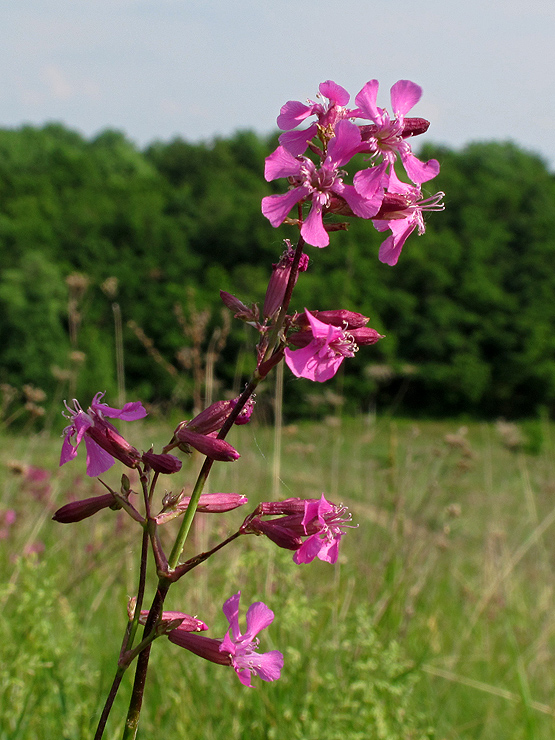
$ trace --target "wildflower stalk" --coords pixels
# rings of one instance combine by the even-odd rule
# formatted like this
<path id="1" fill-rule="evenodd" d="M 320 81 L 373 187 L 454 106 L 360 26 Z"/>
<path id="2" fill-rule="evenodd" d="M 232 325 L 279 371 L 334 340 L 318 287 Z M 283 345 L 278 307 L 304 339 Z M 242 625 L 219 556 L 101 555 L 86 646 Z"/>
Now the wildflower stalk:
<path id="1" fill-rule="evenodd" d="M 152 641 L 151 640 L 138 656 L 133 689 L 123 734 L 121 740 L 134 740 L 137 734 L 142 704 Z M 143 640 L 149 640 L 154 632 L 157 623 L 162 612 L 163 604 L 171 582 L 165 578 L 160 577 L 158 587 L 147 618 L 143 634 Z"/>
<path id="2" fill-rule="evenodd" d="M 127 651 L 128 647 L 132 645 L 137 628 L 144 595 L 146 580 L 146 569 L 148 557 L 148 534 L 145 528 L 142 537 L 141 558 L 138 590 L 133 619 L 128 621 L 121 648 L 116 672 L 100 718 L 94 738 L 94 740 L 101 740 L 107 720 L 124 674 L 131 662 L 123 663 L 122 658 Z"/>
<path id="3" fill-rule="evenodd" d="M 162 612 L 164 601 L 171 583 L 171 573 L 176 569 L 194 518 L 203 489 L 214 462 L 212 458 L 206 457 L 198 476 L 185 514 L 168 560 L 168 576 L 164 575 L 160 576 L 157 591 L 151 607 L 143 633 L 143 640 L 149 640 L 156 627 L 157 622 Z M 303 238 L 299 237 L 281 309 L 270 335 L 267 349 L 262 360 L 219 432 L 216 438 L 225 439 L 236 419 L 254 393 L 260 382 L 265 378 L 268 371 L 260 370 L 275 354 L 298 274 L 300 258 L 303 252 L 304 242 Z M 151 646 L 151 640 L 138 657 L 133 690 L 122 740 L 134 740 L 138 729 Z M 198 555 L 186 570 L 190 570 L 237 537 L 237 533 L 211 551 Z"/>
<path id="4" fill-rule="evenodd" d="M 78 521 L 116 503 L 143 528 L 137 599 L 123 638 L 116 673 L 94 737 L 100 740 L 124 673 L 136 658 L 134 683 L 122 740 L 134 740 L 137 735 L 152 642 L 165 633 L 171 642 L 213 662 L 233 667 L 243 685 L 250 686 L 253 672 L 265 681 L 277 680 L 284 665 L 281 651 L 258 654 L 256 634 L 272 622 L 274 614 L 262 601 L 251 605 L 246 614 L 247 632 L 241 633 L 238 618 L 240 591 L 224 603 L 223 610 L 230 627 L 223 640 L 192 634 L 208 628 L 202 621 L 179 612 L 162 612 L 170 585 L 243 534 L 265 535 L 280 547 L 294 551 L 294 563 L 308 563 L 316 559 L 337 563 L 339 541 L 351 524 L 345 508 L 321 499 L 289 499 L 260 505 L 235 533 L 211 549 L 178 564 L 214 460 L 231 461 L 240 455 L 225 439 L 234 424 L 247 422 L 256 387 L 283 358 L 295 376 L 322 382 L 334 376 L 345 357 L 353 357 L 359 346 L 373 344 L 383 337 L 366 325 L 368 318 L 345 309 L 287 314 L 299 272 L 305 268 L 304 246 L 328 247 L 330 232 L 345 229 L 346 223 L 323 224 L 326 213 L 373 219 L 376 230 L 392 232 L 380 248 L 380 261 L 395 265 L 407 236 L 414 230 L 424 233 L 423 211 L 442 209 L 441 194 L 422 200 L 421 185 L 439 173 L 437 161 L 422 162 L 413 156 L 406 138 L 427 129 L 427 121 L 404 118 L 423 91 L 409 80 L 400 80 L 390 89 L 394 118 L 376 104 L 378 81 L 370 80 L 356 97 L 354 110 L 346 107 L 351 96 L 330 79 L 319 86 L 322 103 L 290 101 L 283 106 L 277 124 L 283 131 L 278 148 L 266 159 L 264 175 L 267 182 L 286 176 L 290 187 L 285 195 L 273 194 L 262 198 L 262 212 L 275 228 L 285 222 L 298 224 L 300 235 L 292 258 L 291 242 L 271 275 L 261 316 L 257 303 L 250 308 L 232 295 L 220 291 L 225 304 L 236 311 L 236 317 L 256 327 L 260 334 L 255 372 L 237 400 L 212 404 L 191 421 L 180 424 L 169 444 L 158 454 L 152 450 L 142 453 L 127 442 L 107 419 L 130 421 L 145 417 L 146 411 L 140 402 L 126 403 L 118 410 L 102 402 L 103 393 L 97 393 L 86 412 L 75 399 L 64 415 L 68 420 L 60 458 L 61 465 L 75 458 L 81 440 L 87 445 L 87 474 L 95 478 L 110 468 L 116 459 L 139 472 L 145 508 L 144 518 L 129 502 L 129 481 L 124 475 L 120 492 L 91 499 L 64 506 L 53 517 L 61 522 Z M 195 448 L 206 454 L 168 559 L 164 551 L 157 526 L 181 514 L 186 505 L 185 493 L 165 495 L 161 514 L 153 516 L 153 498 L 159 475 L 178 472 L 182 462 L 169 452 L 176 447 L 186 451 Z M 134 647 L 144 598 L 149 540 L 159 580 L 140 641 Z M 344 166 L 357 153 L 369 154 L 373 165 L 355 174 L 352 185 L 344 182 Z M 225 497 L 246 498 L 235 494 L 213 494 L 221 499 L 217 506 L 202 505 L 204 511 L 228 510 Z M 400 181 L 393 167 L 398 156 L 413 184 Z M 299 123 L 313 114 L 318 119 L 307 128 L 295 131 Z M 307 148 L 321 160 L 318 164 L 304 154 Z M 287 216 L 296 206 L 298 219 Z M 359 118 L 372 122 L 367 125 L 356 125 Z"/>

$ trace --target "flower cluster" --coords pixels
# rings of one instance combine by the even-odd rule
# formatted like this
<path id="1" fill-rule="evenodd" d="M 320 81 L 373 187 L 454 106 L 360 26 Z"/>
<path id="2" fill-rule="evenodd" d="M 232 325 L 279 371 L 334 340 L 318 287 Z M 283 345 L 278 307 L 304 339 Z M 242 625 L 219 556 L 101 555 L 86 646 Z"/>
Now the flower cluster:
<path id="1" fill-rule="evenodd" d="M 178 626 L 169 632 L 168 637 L 171 642 L 215 663 L 232 666 L 242 684 L 252 688 L 251 680 L 253 672 L 265 681 L 273 681 L 279 679 L 284 662 L 283 654 L 276 650 L 265 653 L 257 653 L 259 640 L 256 635 L 271 624 L 275 614 L 262 602 L 256 602 L 248 608 L 246 616 L 246 631 L 241 633 L 239 625 L 239 609 L 240 591 L 224 603 L 223 611 L 229 623 L 229 629 L 223 639 L 210 638 L 196 633 L 200 630 L 196 626 L 194 631 L 190 629 L 189 618 L 185 626 Z M 179 618 L 188 616 L 177 613 L 164 613 L 164 618 L 177 614 Z"/>
<path id="2" fill-rule="evenodd" d="M 277 120 L 278 127 L 285 132 L 279 137 L 280 146 L 266 159 L 265 177 L 268 182 L 282 177 L 288 178 L 290 189 L 287 193 L 267 196 L 262 201 L 262 211 L 274 228 L 286 221 L 298 224 L 303 241 L 313 246 L 324 247 L 329 245 L 329 231 L 337 229 L 341 225 L 324 223 L 323 216 L 328 213 L 372 219 L 379 231 L 391 230 L 391 235 L 382 245 L 379 255 L 381 261 L 391 265 L 396 263 L 407 236 L 416 228 L 422 234 L 424 229 L 422 212 L 432 210 L 440 210 L 443 193 L 437 193 L 431 198 L 422 198 L 421 185 L 435 177 L 440 170 L 437 160 L 421 161 L 412 152 L 408 139 L 427 130 L 429 123 L 424 119 L 406 117 L 408 113 L 420 99 L 423 90 L 409 80 L 400 80 L 391 87 L 391 104 L 393 116 L 377 105 L 378 81 L 370 80 L 355 97 L 356 108 L 347 108 L 351 96 L 346 90 L 332 81 L 323 82 L 318 89 L 321 102 L 288 101 L 282 108 Z M 345 173 L 342 169 L 357 154 L 365 155 L 364 167 L 354 174 L 352 186 L 344 182 Z M 395 173 L 394 166 L 398 157 L 412 183 L 401 182 Z M 287 219 L 294 205 L 299 205 L 298 219 Z M 317 118 L 308 127 L 298 130 L 298 126 L 312 116 Z M 310 206 L 305 218 L 300 207 L 304 202 Z M 316 162 L 306 154 L 307 149 L 318 158 Z M 354 121 L 370 121 L 365 124 Z"/>
<path id="3" fill-rule="evenodd" d="M 351 516 L 346 507 L 328 502 L 323 493 L 320 499 L 306 499 L 292 498 L 275 502 L 265 502 L 259 505 L 253 514 L 246 519 L 241 528 L 243 533 L 250 534 L 265 535 L 280 547 L 295 551 L 293 558 L 296 564 L 308 563 L 316 558 L 331 563 L 336 563 L 338 556 L 339 543 L 347 528 L 351 527 Z M 276 518 L 266 519 L 268 515 Z"/>
<path id="4" fill-rule="evenodd" d="M 353 312 L 341 311 L 326 311 L 318 312 L 318 317 L 306 309 L 303 315 L 307 323 L 306 328 L 289 336 L 289 343 L 300 348 L 296 350 L 285 349 L 285 361 L 294 375 L 320 382 L 324 382 L 334 376 L 345 358 L 353 357 L 360 344 L 373 344 L 383 337 L 376 330 L 363 326 L 369 319 Z M 346 317 L 348 314 L 354 318 L 351 325 Z M 343 319 L 338 323 L 339 318 Z"/>

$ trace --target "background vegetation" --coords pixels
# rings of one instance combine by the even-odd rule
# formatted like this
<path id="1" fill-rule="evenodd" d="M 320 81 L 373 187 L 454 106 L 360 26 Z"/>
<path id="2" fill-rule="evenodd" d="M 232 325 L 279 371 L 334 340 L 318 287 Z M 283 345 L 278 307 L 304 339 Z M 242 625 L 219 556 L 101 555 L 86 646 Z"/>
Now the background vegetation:
<path id="1" fill-rule="evenodd" d="M 284 235 L 294 237 L 294 229 L 273 230 L 260 213 L 260 198 L 282 185 L 264 183 L 263 161 L 276 142 L 245 132 L 206 144 L 191 144 L 179 139 L 140 151 L 121 133 L 109 130 L 90 141 L 56 123 L 43 127 L 0 131 L 0 382 L 21 389 L 25 383 L 43 389 L 50 398 L 78 394 L 85 401 L 100 388 L 115 394 L 114 309 L 122 314 L 126 380 L 129 392 L 147 402 L 192 404 L 195 353 L 202 347 L 221 353 L 216 380 L 226 391 L 239 387 L 253 360 L 243 352 L 246 329 L 237 322 L 226 328 L 218 293 L 223 287 L 248 302 L 263 299 L 270 263 L 280 256 Z M 555 259 L 555 180 L 541 160 L 509 143 L 481 143 L 457 152 L 429 145 L 423 154 L 439 158 L 443 171 L 428 187 L 446 191 L 446 211 L 429 217 L 426 236 L 410 239 L 396 268 L 378 263 L 377 252 L 381 237 L 367 221 L 353 221 L 348 232 L 336 234 L 329 249 L 310 249 L 311 267 L 297 287 L 296 308 L 348 308 L 363 311 L 388 338 L 344 365 L 344 372 L 333 387 L 353 412 L 378 405 L 418 415 L 535 416 L 539 410 L 553 412 L 555 401 Z M 289 383 L 287 413 L 313 413 L 319 393 L 321 413 L 328 411 L 323 389 L 304 381 Z"/>

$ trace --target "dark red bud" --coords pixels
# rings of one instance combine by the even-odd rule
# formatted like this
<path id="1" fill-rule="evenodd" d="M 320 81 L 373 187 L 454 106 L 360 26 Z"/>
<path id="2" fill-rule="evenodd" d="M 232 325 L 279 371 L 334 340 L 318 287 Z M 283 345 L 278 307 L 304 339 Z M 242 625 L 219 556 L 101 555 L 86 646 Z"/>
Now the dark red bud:
<path id="1" fill-rule="evenodd" d="M 77 522 L 94 515 L 99 511 L 117 504 L 115 497 L 110 493 L 78 501 L 72 502 L 65 505 L 56 511 L 52 519 L 61 523 L 70 523 Z"/>
<path id="2" fill-rule="evenodd" d="M 143 453 L 142 459 L 150 468 L 156 472 L 164 474 L 172 474 L 177 472 L 181 469 L 182 465 L 181 461 L 176 457 L 170 454 L 157 454 L 150 451 Z"/>
<path id="3" fill-rule="evenodd" d="M 361 346 L 374 344 L 384 337 L 384 335 L 380 335 L 376 330 L 369 327 L 362 327 L 348 331 L 353 338 L 357 345 Z"/>
<path id="4" fill-rule="evenodd" d="M 412 136 L 419 135 L 424 133 L 428 130 L 430 123 L 428 120 L 422 118 L 415 117 L 411 118 L 405 118 L 402 134 L 403 139 Z"/>
<path id="5" fill-rule="evenodd" d="M 285 526 L 279 523 L 279 520 L 275 521 L 272 520 L 266 521 L 256 517 L 249 524 L 247 531 L 257 534 L 264 535 L 280 547 L 284 549 L 297 550 L 302 545 L 302 541 L 301 537 L 297 535 Z"/>
<path id="6" fill-rule="evenodd" d="M 192 447 L 208 457 L 220 461 L 233 461 L 239 458 L 240 454 L 225 440 L 215 438 L 208 435 L 199 434 L 190 430 L 185 425 L 176 430 L 175 436 L 182 442 Z"/>
<path id="7" fill-rule="evenodd" d="M 309 312 L 316 318 L 324 323 L 343 328 L 349 329 L 349 330 L 365 326 L 370 319 L 360 313 L 342 309 L 337 310 L 313 311 Z M 294 324 L 301 326 L 308 326 L 309 322 L 305 312 L 301 312 L 295 319 Z"/>
<path id="8" fill-rule="evenodd" d="M 259 312 L 258 307 L 254 303 L 251 308 L 250 308 L 243 303 L 233 295 L 225 291 L 221 290 L 220 292 L 220 296 L 225 305 L 232 311 L 234 312 L 234 317 L 249 322 L 257 322 L 259 317 Z"/>

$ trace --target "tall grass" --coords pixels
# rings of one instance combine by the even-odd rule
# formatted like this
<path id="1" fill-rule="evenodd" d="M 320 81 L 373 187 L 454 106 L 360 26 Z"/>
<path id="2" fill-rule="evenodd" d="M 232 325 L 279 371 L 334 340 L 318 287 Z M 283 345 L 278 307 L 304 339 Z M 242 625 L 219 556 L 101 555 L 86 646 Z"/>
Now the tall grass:
<path id="1" fill-rule="evenodd" d="M 515 443 L 490 424 L 468 424 L 467 430 L 448 423 L 333 418 L 324 422 L 284 427 L 279 485 L 275 481 L 273 429 L 249 425 L 235 429 L 232 442 L 244 456 L 236 463 L 216 467 L 210 480 L 211 490 L 245 492 L 253 506 L 279 489 L 280 497 L 320 495 L 349 505 L 359 526 L 344 537 L 338 565 L 294 566 L 290 553 L 278 550 L 262 538 L 249 537 L 219 558 L 200 567 L 176 588 L 167 607 L 197 614 L 211 626 L 210 635 L 221 636 L 226 627 L 220 604 L 240 588 L 247 603 L 262 598 L 277 614 L 262 649 L 281 648 L 286 658 L 281 680 L 247 691 L 229 670 L 203 661 L 170 644 L 156 643 L 139 738 L 288 738 L 307 740 L 457 739 L 514 740 L 552 737 L 555 724 L 553 653 L 555 637 L 554 580 L 555 473 L 551 425 L 541 422 L 530 424 Z M 3 438 L 0 456 L 4 480 L 0 512 L 13 508 L 18 516 L 0 543 L 0 740 L 89 737 L 111 680 L 125 620 L 126 598 L 134 593 L 136 576 L 135 525 L 120 513 L 106 511 L 74 526 L 50 522 L 51 512 L 71 495 L 86 497 L 101 489 L 83 476 L 84 460 L 55 470 L 60 440 L 35 436 Z M 243 519 L 240 511 L 223 516 L 199 517 L 190 548 L 202 549 Z M 119 738 L 129 683 L 124 681 L 106 737 Z M 142 424 L 142 446 L 164 442 L 160 428 Z M 181 480 L 200 463 L 194 458 L 185 462 Z M 34 468 L 50 470 L 52 476 L 40 478 Z M 117 481 L 117 471 L 108 472 L 105 479 Z"/>

